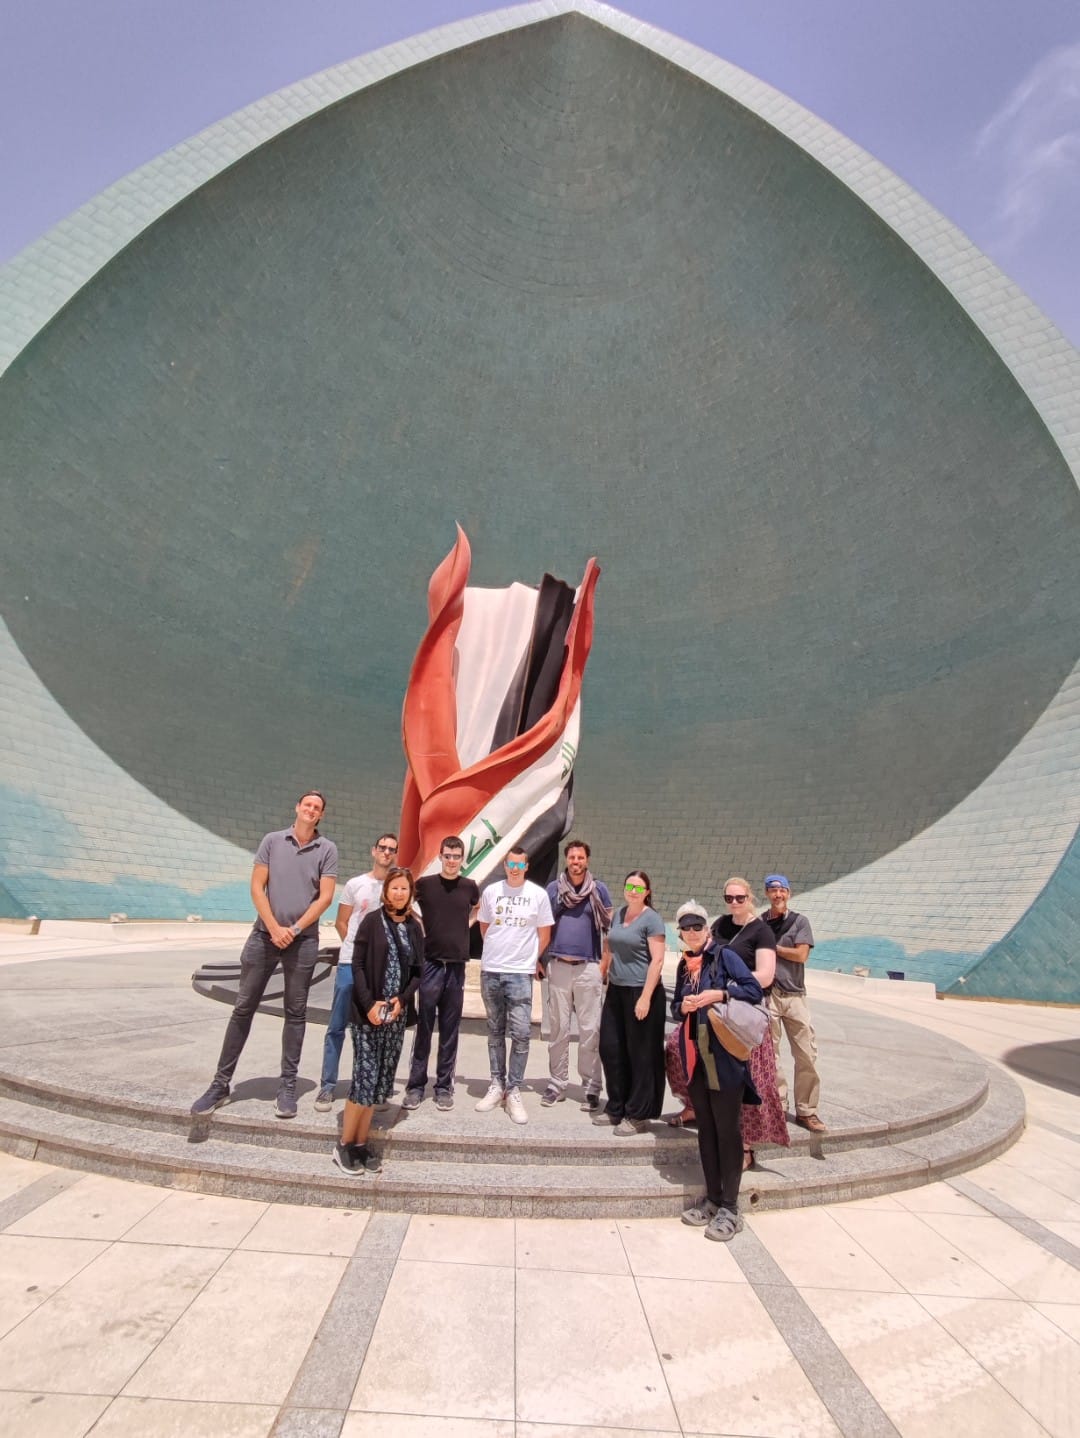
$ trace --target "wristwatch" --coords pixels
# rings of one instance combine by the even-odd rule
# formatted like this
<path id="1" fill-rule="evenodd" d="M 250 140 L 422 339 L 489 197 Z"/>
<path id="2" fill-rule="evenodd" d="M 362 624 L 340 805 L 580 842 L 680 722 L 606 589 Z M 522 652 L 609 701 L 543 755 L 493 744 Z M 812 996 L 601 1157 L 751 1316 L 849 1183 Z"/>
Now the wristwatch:
<path id="1" fill-rule="evenodd" d="M 290 927 L 290 930 L 294 937 L 294 938 L 298 938 L 302 932 L 298 924 L 293 923 Z"/>

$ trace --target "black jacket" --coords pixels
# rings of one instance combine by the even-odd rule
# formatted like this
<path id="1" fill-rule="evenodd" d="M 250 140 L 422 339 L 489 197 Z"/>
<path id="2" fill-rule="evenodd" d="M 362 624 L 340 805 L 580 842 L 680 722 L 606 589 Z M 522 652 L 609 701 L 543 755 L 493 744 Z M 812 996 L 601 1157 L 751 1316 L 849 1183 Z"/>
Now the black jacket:
<path id="1" fill-rule="evenodd" d="M 364 915 L 356 931 L 352 956 L 353 990 L 352 1023 L 371 1025 L 367 1015 L 372 1006 L 383 999 L 385 974 L 389 948 L 383 921 L 383 910 L 381 906 Z M 402 982 L 397 996 L 408 1013 L 407 1025 L 415 1023 L 414 996 L 419 985 L 424 953 L 424 936 L 419 921 L 411 912 L 405 921 L 412 951 L 410 970 L 402 974 Z"/>
<path id="2" fill-rule="evenodd" d="M 689 987 L 689 976 L 686 964 L 680 960 L 671 1011 L 683 1026 L 681 1033 L 681 1044 L 684 1040 L 687 1016 L 691 1037 L 698 1045 L 706 1037 L 720 1089 L 743 1088 L 743 1103 L 753 1106 L 761 1103 L 747 1063 L 735 1059 L 720 1043 L 713 1032 L 705 1010 L 697 1010 L 688 1016 L 681 1014 L 681 1002 Z M 720 947 L 714 939 L 704 950 L 698 990 L 715 989 L 727 990 L 730 996 L 752 1004 L 760 1004 L 763 1000 L 763 992 L 757 980 L 734 950 Z M 771 1044 L 771 1037 L 767 1032 L 764 1041 Z M 686 1055 L 681 1051 L 681 1057 L 685 1067 Z"/>

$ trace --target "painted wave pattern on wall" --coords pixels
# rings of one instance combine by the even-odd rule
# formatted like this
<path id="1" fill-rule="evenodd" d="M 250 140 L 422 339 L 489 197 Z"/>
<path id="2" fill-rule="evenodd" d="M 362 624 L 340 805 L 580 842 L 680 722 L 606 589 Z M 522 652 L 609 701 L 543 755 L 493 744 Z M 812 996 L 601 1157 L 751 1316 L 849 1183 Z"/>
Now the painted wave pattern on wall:
<path id="1" fill-rule="evenodd" d="M 0 885 L 0 912 L 4 917 L 93 918 L 123 911 L 133 918 L 183 918 L 192 913 L 223 920 L 249 916 L 251 855 L 193 823 L 142 786 L 82 734 L 29 667 L 0 620 L 0 728 L 7 740 L 0 748 Z"/>

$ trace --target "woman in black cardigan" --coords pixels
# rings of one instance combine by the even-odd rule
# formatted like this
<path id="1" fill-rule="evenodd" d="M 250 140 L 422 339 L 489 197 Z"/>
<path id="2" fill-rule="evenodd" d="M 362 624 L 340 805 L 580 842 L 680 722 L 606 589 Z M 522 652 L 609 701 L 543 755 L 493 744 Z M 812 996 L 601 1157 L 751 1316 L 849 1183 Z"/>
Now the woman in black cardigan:
<path id="1" fill-rule="evenodd" d="M 349 1176 L 380 1172 L 381 1162 L 366 1145 L 375 1106 L 386 1101 L 391 1093 L 405 1035 L 406 1016 L 418 987 L 423 961 L 423 931 L 411 910 L 416 888 L 410 869 L 391 868 L 383 884 L 381 907 L 366 914 L 356 931 L 352 956 L 353 996 L 351 1031 L 355 1051 L 352 1083 L 344 1111 L 340 1141 L 335 1147 L 332 1160 Z"/>

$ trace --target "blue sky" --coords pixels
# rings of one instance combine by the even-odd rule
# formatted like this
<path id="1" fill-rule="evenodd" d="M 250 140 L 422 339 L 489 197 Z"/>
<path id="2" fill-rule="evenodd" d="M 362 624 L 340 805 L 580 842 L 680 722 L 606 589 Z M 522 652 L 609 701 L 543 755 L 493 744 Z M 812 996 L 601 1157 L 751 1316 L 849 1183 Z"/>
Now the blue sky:
<path id="1" fill-rule="evenodd" d="M 1075 0 L 812 0 L 630 0 L 620 8 L 725 57 L 797 99 L 886 163 L 952 219 L 1080 346 L 1080 4 Z M 4 261 L 110 182 L 212 122 L 268 93 L 344 59 L 488 7 L 463 0 L 142 0 L 8 0 L 0 26 L 0 257 Z"/>

